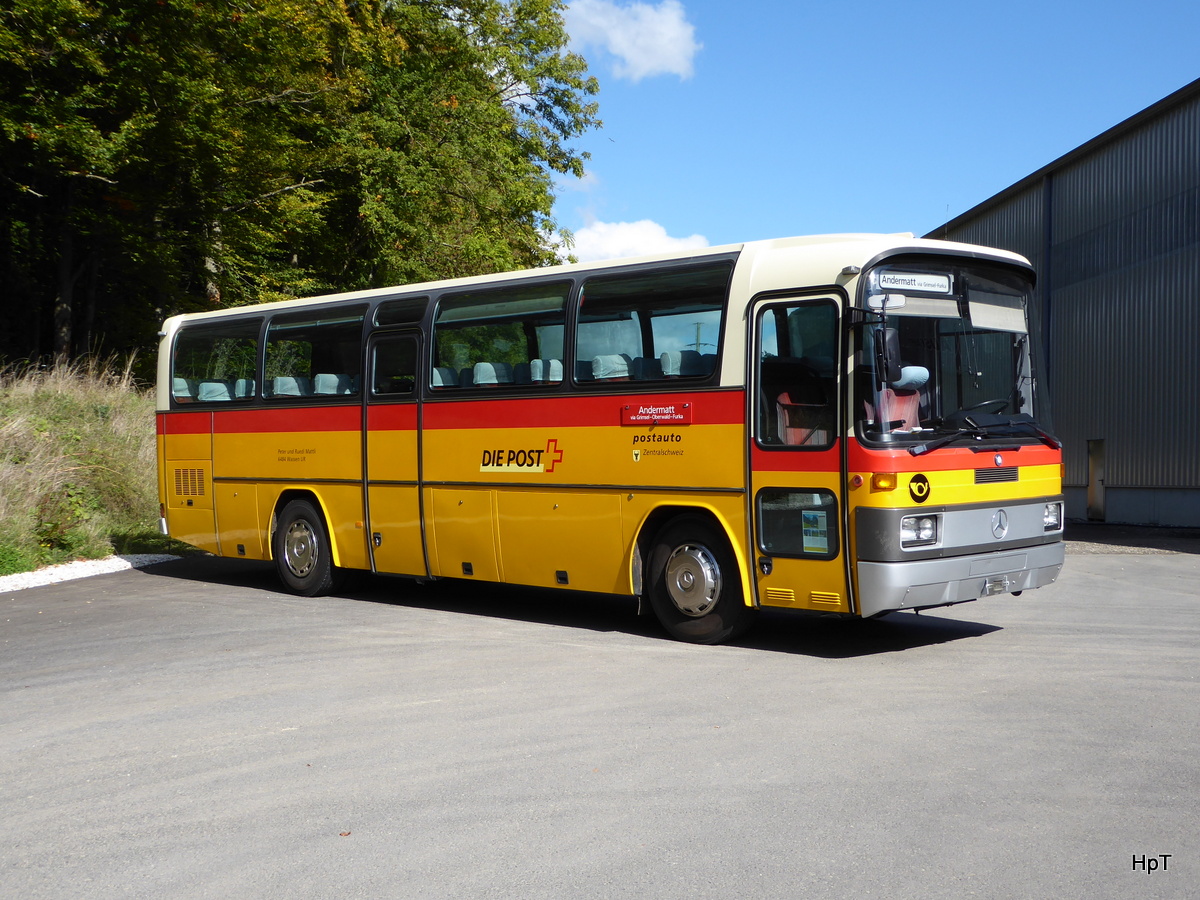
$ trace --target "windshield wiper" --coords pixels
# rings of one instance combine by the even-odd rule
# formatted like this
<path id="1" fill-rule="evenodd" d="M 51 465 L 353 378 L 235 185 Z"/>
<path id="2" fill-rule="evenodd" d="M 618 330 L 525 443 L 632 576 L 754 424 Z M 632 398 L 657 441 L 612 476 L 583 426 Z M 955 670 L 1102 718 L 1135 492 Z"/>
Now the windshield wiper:
<path id="1" fill-rule="evenodd" d="M 1026 429 L 1044 443 L 1057 450 L 1062 448 L 1062 443 L 1056 438 L 1036 425 L 1036 423 L 1032 421 L 1019 421 L 1011 423 L 1014 427 L 1022 427 Z"/>
<path id="2" fill-rule="evenodd" d="M 908 448 L 908 452 L 914 456 L 923 455 L 945 446 L 962 437 L 973 437 L 980 438 L 990 436 L 987 429 L 975 427 L 964 427 L 944 435 L 930 442 L 915 445 Z"/>
<path id="3" fill-rule="evenodd" d="M 1038 439 L 1054 449 L 1061 449 L 1062 445 L 1056 438 L 1040 428 L 1028 414 L 1020 414 L 1008 416 L 992 414 L 978 414 L 962 419 L 966 424 L 930 442 L 912 446 L 907 450 L 912 456 L 922 455 L 945 446 L 963 437 L 983 438 L 988 437 L 1010 437 L 1023 432 Z"/>

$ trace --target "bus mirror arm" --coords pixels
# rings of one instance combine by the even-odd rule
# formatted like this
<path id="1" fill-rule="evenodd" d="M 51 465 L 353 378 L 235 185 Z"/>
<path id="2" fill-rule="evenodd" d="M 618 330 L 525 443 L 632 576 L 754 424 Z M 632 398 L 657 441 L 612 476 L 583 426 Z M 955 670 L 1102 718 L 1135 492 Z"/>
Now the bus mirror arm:
<path id="1" fill-rule="evenodd" d="M 875 332 L 876 381 L 881 388 L 883 384 L 899 381 L 901 377 L 901 364 L 898 338 L 898 334 L 895 329 L 889 329 L 885 326 Z"/>

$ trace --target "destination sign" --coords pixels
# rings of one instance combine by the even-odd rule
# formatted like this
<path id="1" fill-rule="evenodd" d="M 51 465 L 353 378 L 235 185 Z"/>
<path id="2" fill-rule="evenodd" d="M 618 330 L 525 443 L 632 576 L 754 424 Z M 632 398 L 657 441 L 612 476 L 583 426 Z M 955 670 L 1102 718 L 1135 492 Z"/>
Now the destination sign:
<path id="1" fill-rule="evenodd" d="M 623 406 L 621 412 L 621 422 L 622 426 L 669 424 L 673 425 L 692 424 L 692 403 L 671 403 L 669 404 L 631 404 Z"/>
<path id="2" fill-rule="evenodd" d="M 951 293 L 951 279 L 949 275 L 925 273 L 882 272 L 879 276 L 879 287 L 885 290 L 908 291 L 918 291 L 934 293 Z"/>

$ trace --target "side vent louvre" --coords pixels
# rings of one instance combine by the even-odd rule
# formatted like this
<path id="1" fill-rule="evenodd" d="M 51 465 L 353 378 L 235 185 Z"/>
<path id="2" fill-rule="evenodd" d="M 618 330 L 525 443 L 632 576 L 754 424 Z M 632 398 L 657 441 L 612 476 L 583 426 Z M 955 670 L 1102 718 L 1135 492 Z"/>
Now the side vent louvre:
<path id="1" fill-rule="evenodd" d="M 982 484 L 1001 483 L 1008 482 L 1014 482 L 1018 481 L 1019 475 L 1019 471 L 1017 467 L 1001 467 L 990 469 L 975 469 L 975 484 Z"/>
<path id="2" fill-rule="evenodd" d="M 201 497 L 205 495 L 204 470 L 196 468 L 174 470 L 175 493 L 180 496 Z"/>
<path id="3" fill-rule="evenodd" d="M 810 591 L 810 602 L 816 606 L 826 606 L 836 608 L 841 606 L 841 594 L 833 592 Z"/>

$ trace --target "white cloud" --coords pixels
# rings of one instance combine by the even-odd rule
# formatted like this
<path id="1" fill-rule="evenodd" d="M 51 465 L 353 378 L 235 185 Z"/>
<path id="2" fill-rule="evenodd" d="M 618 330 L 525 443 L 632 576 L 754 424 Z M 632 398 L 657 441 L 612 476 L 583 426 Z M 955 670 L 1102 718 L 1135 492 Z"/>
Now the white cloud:
<path id="1" fill-rule="evenodd" d="M 650 220 L 614 223 L 594 222 L 574 232 L 574 245 L 570 252 L 581 262 L 590 262 L 692 249 L 700 249 L 710 245 L 704 236 L 697 234 L 680 238 L 669 236 L 663 226 Z"/>
<path id="2" fill-rule="evenodd" d="M 695 41 L 695 28 L 687 19 L 685 10 L 680 0 L 662 0 L 656 5 L 640 2 L 622 5 L 606 0 L 572 0 L 565 12 L 567 30 L 578 50 L 588 47 L 600 48 L 614 55 L 614 75 L 636 82 L 653 75 L 674 74 L 684 79 L 692 77 L 694 56 L 703 46 Z"/>

